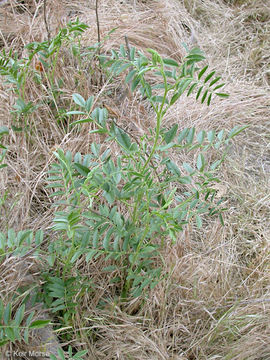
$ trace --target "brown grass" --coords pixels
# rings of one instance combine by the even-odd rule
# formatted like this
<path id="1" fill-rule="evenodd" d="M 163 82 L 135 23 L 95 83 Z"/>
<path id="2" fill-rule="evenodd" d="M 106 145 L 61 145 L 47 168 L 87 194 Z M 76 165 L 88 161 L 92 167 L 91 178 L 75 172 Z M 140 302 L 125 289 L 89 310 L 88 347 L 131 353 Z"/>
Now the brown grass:
<path id="1" fill-rule="evenodd" d="M 88 359 L 207 360 L 265 360 L 270 358 L 270 288 L 269 284 L 270 242 L 269 220 L 270 210 L 269 184 L 270 164 L 269 136 L 270 28 L 270 4 L 263 0 L 250 1 L 192 0 L 124 1 L 100 0 L 99 15 L 102 38 L 113 28 L 118 28 L 104 44 L 105 51 L 124 43 L 124 36 L 128 35 L 129 43 L 142 49 L 153 48 L 165 56 L 181 60 L 183 53 L 182 42 L 190 43 L 194 38 L 207 55 L 207 61 L 225 78 L 230 98 L 223 101 L 215 99 L 210 108 L 184 96 L 166 115 L 165 126 L 178 122 L 180 127 L 195 126 L 200 129 L 229 129 L 238 124 L 250 124 L 249 129 L 237 137 L 230 149 L 227 161 L 222 168 L 220 191 L 226 198 L 225 224 L 222 228 L 217 219 L 205 219 L 201 232 L 188 225 L 176 244 L 167 247 L 164 257 L 170 276 L 152 291 L 147 301 L 133 300 L 123 308 L 114 303 L 115 290 L 100 271 L 102 264 L 83 265 L 85 274 L 99 285 L 93 294 L 85 295 L 80 310 L 73 323 L 73 345 L 89 351 Z M 65 125 L 57 122 L 55 110 L 44 102 L 29 118 L 30 136 L 12 131 L 7 143 L 8 149 L 6 160 L 8 167 L 0 172 L 0 187 L 2 195 L 7 191 L 7 199 L 1 210 L 0 231 L 13 227 L 17 230 L 28 228 L 48 228 L 52 219 L 51 199 L 46 188 L 45 176 L 52 159 L 54 146 L 87 153 L 91 142 L 86 125 L 80 133 L 73 130 L 67 133 Z M 80 85 L 80 92 L 84 97 L 100 94 L 99 100 L 117 112 L 119 123 L 131 130 L 142 132 L 155 125 L 153 115 L 139 98 L 122 97 L 126 87 L 120 79 L 103 89 L 110 89 L 112 96 L 101 94 L 99 74 L 95 73 L 91 76 L 86 72 L 79 76 L 76 70 L 76 60 L 63 55 L 57 68 L 57 76 L 62 77 L 64 85 L 59 104 L 64 109 L 76 87 L 76 79 Z M 0 37 L 2 48 L 16 50 L 23 55 L 23 46 L 32 41 L 44 41 L 47 35 L 44 24 L 41 1 L 26 2 L 23 6 L 14 0 L 0 7 Z M 48 1 L 48 17 L 52 35 L 70 19 L 77 16 L 90 26 L 83 37 L 83 46 L 91 45 L 97 42 L 94 1 Z M 10 114 L 15 98 L 1 79 L 0 87 L 0 124 L 10 127 L 13 120 Z M 18 287 L 23 275 L 10 277 L 11 262 L 2 264 L 1 298 L 6 300 L 7 294 Z M 33 82 L 27 84 L 26 95 L 36 104 L 47 97 L 46 89 Z M 108 304 L 101 311 L 97 305 L 105 297 Z M 185 159 L 182 154 L 174 160 L 180 163 Z"/>

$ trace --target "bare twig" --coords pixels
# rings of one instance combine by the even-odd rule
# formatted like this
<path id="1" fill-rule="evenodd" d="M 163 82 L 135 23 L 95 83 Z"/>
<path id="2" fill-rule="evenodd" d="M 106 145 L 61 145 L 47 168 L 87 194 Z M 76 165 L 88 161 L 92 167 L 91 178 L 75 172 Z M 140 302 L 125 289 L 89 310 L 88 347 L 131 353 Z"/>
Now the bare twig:
<path id="1" fill-rule="evenodd" d="M 43 13 L 44 21 L 47 33 L 48 42 L 50 42 L 51 38 L 50 30 L 49 25 L 47 21 L 47 0 L 44 0 Z"/>
<path id="2" fill-rule="evenodd" d="M 99 21 L 98 6 L 98 0 L 96 0 L 96 5 L 95 7 L 96 19 L 97 30 L 98 42 L 100 46 L 101 37 L 100 36 L 100 25 Z M 98 55 L 100 54 L 100 50 L 98 45 Z"/>
<path id="3" fill-rule="evenodd" d="M 131 61 L 130 49 L 128 38 L 126 34 L 125 36 L 125 41 L 128 55 L 128 59 Z"/>

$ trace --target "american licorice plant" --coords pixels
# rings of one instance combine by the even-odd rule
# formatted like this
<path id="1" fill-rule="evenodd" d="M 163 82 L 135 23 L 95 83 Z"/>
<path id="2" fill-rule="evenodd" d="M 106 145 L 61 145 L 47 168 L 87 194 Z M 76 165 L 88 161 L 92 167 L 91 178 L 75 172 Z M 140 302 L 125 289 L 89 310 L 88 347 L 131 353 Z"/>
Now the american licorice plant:
<path id="1" fill-rule="evenodd" d="M 79 116 L 83 118 L 73 122 L 72 126 L 80 127 L 82 123 L 92 122 L 94 128 L 91 132 L 107 136 L 105 143 L 112 140 L 118 144 L 120 154 L 116 157 L 111 153 L 110 148 L 93 142 L 91 146 L 91 153 L 84 156 L 77 152 L 74 156 L 69 151 L 65 153 L 60 149 L 55 154 L 57 160 L 51 167 L 48 178 L 49 186 L 55 189 L 56 207 L 53 229 L 61 234 L 58 241 L 50 246 L 52 264 L 56 253 L 60 251 L 64 275 L 68 272 L 78 258 L 84 257 L 86 262 L 95 261 L 102 256 L 106 264 L 104 271 L 113 272 L 113 283 L 118 283 L 120 299 L 144 295 L 166 276 L 162 268 L 162 253 L 169 242 L 176 242 L 179 233 L 187 223 L 194 221 L 200 229 L 203 225 L 203 216 L 218 214 L 222 222 L 222 200 L 215 201 L 215 190 L 213 186 L 218 181 L 217 171 L 224 158 L 226 147 L 231 138 L 244 129 L 236 127 L 228 135 L 223 130 L 217 133 L 213 130 L 196 132 L 196 128 L 186 128 L 179 130 L 178 123 L 165 130 L 162 123 L 167 111 L 183 95 L 195 95 L 196 100 L 209 105 L 213 96 L 224 98 L 229 95 L 219 90 L 225 85 L 220 82 L 221 78 L 215 76 L 215 71 L 209 71 L 207 66 L 199 67 L 199 63 L 205 60 L 203 53 L 197 48 L 191 50 L 179 65 L 174 59 L 163 58 L 155 51 L 149 48 L 147 56 L 134 48 L 127 49 L 122 45 L 119 51 L 112 50 L 110 57 L 100 55 L 99 62 L 111 79 L 121 73 L 126 73 L 125 80 L 132 92 L 140 91 L 142 97 L 149 101 L 155 117 L 155 130 L 136 139 L 108 118 L 107 109 L 94 106 L 94 96 L 85 99 L 79 94 L 73 94 L 74 110 L 66 113 L 70 116 Z M 176 164 L 171 158 L 172 151 L 192 152 L 196 150 L 195 167 L 188 163 Z M 220 157 L 213 163 L 207 162 L 207 153 L 212 149 L 216 149 Z M 152 74 L 150 82 L 148 73 Z"/>

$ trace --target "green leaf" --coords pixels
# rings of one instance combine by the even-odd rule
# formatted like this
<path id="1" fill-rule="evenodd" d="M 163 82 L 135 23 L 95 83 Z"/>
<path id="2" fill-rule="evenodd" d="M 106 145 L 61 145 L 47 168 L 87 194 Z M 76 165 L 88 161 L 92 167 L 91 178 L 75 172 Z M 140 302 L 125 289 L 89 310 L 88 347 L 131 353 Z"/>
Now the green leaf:
<path id="1" fill-rule="evenodd" d="M 115 73 L 117 75 L 118 75 L 129 68 L 129 67 L 133 66 L 129 63 L 125 63 L 127 64 L 124 64 L 120 67 L 118 69 Z"/>
<path id="2" fill-rule="evenodd" d="M 229 94 L 225 93 L 216 93 L 216 95 L 222 98 L 228 98 L 229 96 Z"/>
<path id="3" fill-rule="evenodd" d="M 218 85 L 213 89 L 214 91 L 224 86 L 226 84 L 224 83 Z"/>
<path id="4" fill-rule="evenodd" d="M 10 321 L 11 311 L 12 310 L 11 307 L 11 303 L 7 303 L 9 304 L 7 305 L 4 311 L 3 318 L 5 325 L 8 325 Z"/>
<path id="5" fill-rule="evenodd" d="M 148 67 L 142 67 L 140 71 L 138 72 L 138 76 L 144 75 L 144 74 L 152 69 L 152 67 L 150 66 Z"/>
<path id="6" fill-rule="evenodd" d="M 197 54 L 193 54 L 189 55 L 185 58 L 191 61 L 188 61 L 188 64 L 190 64 L 194 62 L 199 62 L 205 59 L 205 57 L 201 55 Z"/>
<path id="7" fill-rule="evenodd" d="M 199 97 L 203 88 L 203 86 L 201 86 L 198 90 L 196 95 L 196 99 L 197 101 Z"/>
<path id="8" fill-rule="evenodd" d="M 166 166 L 168 170 L 174 174 L 174 175 L 179 176 L 181 175 L 181 173 L 178 167 L 173 161 L 169 159 L 166 163 Z"/>
<path id="9" fill-rule="evenodd" d="M 63 348 L 58 348 L 57 353 L 58 351 L 58 355 L 60 358 L 60 360 L 65 360 L 65 355 L 63 350 L 61 349 Z"/>
<path id="10" fill-rule="evenodd" d="M 244 130 L 249 127 L 249 125 L 239 126 L 238 125 L 236 126 L 232 129 L 228 135 L 228 138 L 231 139 L 240 133 Z"/>
<path id="11" fill-rule="evenodd" d="M 207 134 L 208 140 L 211 144 L 214 140 L 215 138 L 215 131 L 214 130 L 210 130 Z"/>
<path id="12" fill-rule="evenodd" d="M 181 92 L 176 92 L 178 93 L 175 93 L 172 97 L 170 101 L 170 105 L 172 105 L 179 99 L 182 94 Z"/>
<path id="13" fill-rule="evenodd" d="M 94 98 L 95 97 L 91 96 L 87 99 L 85 106 L 86 111 L 89 112 L 90 112 L 90 111 L 92 108 L 94 100 Z"/>
<path id="14" fill-rule="evenodd" d="M 201 229 L 202 227 L 202 220 L 200 216 L 198 215 L 196 215 L 196 223 L 198 228 Z"/>
<path id="15" fill-rule="evenodd" d="M 114 236 L 113 249 L 116 253 L 117 252 L 119 251 L 119 242 L 121 238 L 119 237 L 121 236 L 116 235 Z"/>
<path id="16" fill-rule="evenodd" d="M 211 165 L 210 169 L 212 170 L 216 170 L 217 167 L 218 169 L 218 167 L 222 162 L 222 160 L 218 160 L 216 161 Z"/>
<path id="17" fill-rule="evenodd" d="M 79 250 L 75 252 L 70 261 L 71 265 L 72 264 L 85 252 L 83 250 Z"/>
<path id="18" fill-rule="evenodd" d="M 125 48 L 123 44 L 121 44 L 120 47 L 120 52 L 123 58 L 124 57 L 125 58 L 126 57 L 126 53 Z"/>
<path id="19" fill-rule="evenodd" d="M 131 90 L 132 92 L 135 91 L 135 90 L 140 82 L 140 78 L 139 76 L 135 76 L 135 77 L 132 82 L 131 85 Z"/>
<path id="20" fill-rule="evenodd" d="M 219 213 L 219 219 L 222 225 L 223 227 L 224 225 L 224 221 L 221 213 Z"/>
<path id="21" fill-rule="evenodd" d="M 75 92 L 72 96 L 74 102 L 80 106 L 83 107 L 85 107 L 86 103 L 84 99 L 80 94 L 76 93 Z"/>
<path id="22" fill-rule="evenodd" d="M 200 71 L 198 75 L 198 76 L 199 81 L 203 75 L 208 68 L 208 65 L 206 66 Z"/>
<path id="23" fill-rule="evenodd" d="M 93 122 L 93 119 L 91 118 L 88 118 L 84 119 L 78 120 L 70 124 L 70 126 L 74 126 L 78 124 Z"/>
<path id="24" fill-rule="evenodd" d="M 203 130 L 199 132 L 197 136 L 197 141 L 201 144 L 202 144 L 205 138 L 206 134 L 207 133 Z"/>
<path id="25" fill-rule="evenodd" d="M 164 89 L 165 88 L 165 84 L 163 83 L 159 83 L 161 84 L 157 84 L 153 86 L 152 85 L 152 89 Z"/>
<path id="26" fill-rule="evenodd" d="M 163 60 L 161 56 L 160 56 L 158 52 L 152 49 L 147 49 L 147 50 L 152 56 L 152 61 L 155 66 L 156 63 L 163 64 Z"/>
<path id="27" fill-rule="evenodd" d="M 174 124 L 171 129 L 167 131 L 164 135 L 164 139 L 167 144 L 168 144 L 173 140 L 176 135 L 178 128 L 178 124 Z"/>
<path id="28" fill-rule="evenodd" d="M 20 325 L 23 319 L 25 311 L 25 303 L 24 305 L 23 303 L 17 311 L 15 317 L 15 323 L 18 327 Z"/>
<path id="29" fill-rule="evenodd" d="M 215 73 L 215 71 L 213 71 L 207 75 L 204 81 L 204 83 L 205 83 L 211 79 Z"/>
<path id="30" fill-rule="evenodd" d="M 189 176 L 184 176 L 180 178 L 179 181 L 181 184 L 191 184 L 192 180 L 193 179 Z"/>
<path id="31" fill-rule="evenodd" d="M 84 115 L 87 113 L 80 111 L 70 111 L 65 113 L 67 114 L 65 115 Z"/>
<path id="32" fill-rule="evenodd" d="M 220 77 L 218 77 L 213 80 L 211 82 L 209 86 L 210 88 L 212 86 L 222 78 Z"/>
<path id="33" fill-rule="evenodd" d="M 98 246 L 99 234 L 98 228 L 96 231 L 95 229 L 92 240 L 93 242 L 93 247 L 95 250 Z"/>
<path id="34" fill-rule="evenodd" d="M 0 340 L 0 347 L 1 347 L 7 344 L 8 342 L 9 344 L 9 340 L 7 339 L 3 339 L 5 340 Z"/>
<path id="35" fill-rule="evenodd" d="M 145 81 L 144 87 L 141 87 L 141 92 L 143 97 L 146 94 L 147 97 L 150 98 L 151 98 L 152 94 L 152 89 L 150 84 L 146 82 Z"/>
<path id="36" fill-rule="evenodd" d="M 184 162 L 183 165 L 184 169 L 191 175 L 192 175 L 196 172 L 195 171 L 188 163 Z"/>
<path id="37" fill-rule="evenodd" d="M 186 138 L 188 144 L 191 145 L 193 141 L 195 133 L 195 129 L 194 127 L 190 129 L 189 130 L 188 134 Z"/>
<path id="38" fill-rule="evenodd" d="M 112 57 L 114 59 L 119 59 L 118 53 L 113 49 L 111 49 Z"/>
<path id="39" fill-rule="evenodd" d="M 164 96 L 153 96 L 153 98 L 152 96 L 150 100 L 153 102 L 162 103 L 163 103 L 163 100 L 164 102 L 164 103 L 168 104 L 168 100 L 166 99 L 164 100 Z"/>
<path id="40" fill-rule="evenodd" d="M 98 123 L 104 127 L 105 127 L 107 118 L 108 118 L 108 112 L 106 108 L 102 108 L 96 107 L 91 114 L 92 118 L 94 118 Z"/>
<path id="41" fill-rule="evenodd" d="M 185 139 L 188 134 L 189 130 L 189 128 L 185 128 L 185 129 L 181 131 L 177 139 L 178 144 L 179 144 Z"/>
<path id="42" fill-rule="evenodd" d="M 177 86 L 177 88 L 181 95 L 182 95 L 188 86 L 189 86 L 193 79 L 191 78 L 185 78 L 187 79 L 183 79 Z"/>
<path id="43" fill-rule="evenodd" d="M 31 230 L 26 230 L 28 231 L 23 231 L 18 233 L 17 235 L 17 239 L 18 245 L 21 245 L 24 241 L 25 240 L 30 238 L 34 235 L 33 234 Z"/>
<path id="44" fill-rule="evenodd" d="M 169 66 L 178 67 L 179 65 L 176 61 L 170 58 L 163 58 L 163 62 L 164 64 Z"/>
<path id="45" fill-rule="evenodd" d="M 0 300 L 0 321 L 2 321 L 3 314 L 4 310 L 4 305 L 1 299 Z M 4 236 L 3 233 L 0 233 L 2 239 L 2 236 Z M 4 248 L 3 246 L 2 249 Z"/>
<path id="46" fill-rule="evenodd" d="M 126 83 L 129 83 L 136 73 L 137 71 L 137 69 L 133 69 L 135 70 L 130 71 L 126 77 L 125 80 Z"/>
<path id="47" fill-rule="evenodd" d="M 79 173 L 79 174 L 85 177 L 87 177 L 87 176 L 90 171 L 88 168 L 78 163 L 74 163 L 75 170 L 76 169 Z"/>
<path id="48" fill-rule="evenodd" d="M 87 263 L 97 254 L 97 250 L 93 249 L 91 250 L 89 250 L 87 254 L 85 259 Z"/>
<path id="49" fill-rule="evenodd" d="M 99 155 L 100 150 L 100 146 L 94 142 L 91 144 L 91 150 L 95 157 L 98 157 Z"/>
<path id="50" fill-rule="evenodd" d="M 46 327 L 49 323 L 50 325 L 51 320 L 45 320 L 41 319 L 43 320 L 36 320 L 31 323 L 29 327 L 29 329 L 38 329 Z"/>
<path id="51" fill-rule="evenodd" d="M 127 133 L 126 133 L 121 129 L 117 127 L 116 126 L 115 131 L 116 137 L 120 145 L 124 148 L 128 150 L 129 150 L 131 146 L 131 142 L 130 138 Z"/>
<path id="52" fill-rule="evenodd" d="M 15 342 L 16 338 L 15 336 L 15 332 L 14 330 L 16 329 L 9 327 L 8 326 L 5 330 L 7 336 L 11 342 Z"/>
<path id="53" fill-rule="evenodd" d="M 203 95 L 201 99 L 201 103 L 203 103 L 205 100 L 208 93 L 208 90 L 206 90 Z"/>
<path id="54" fill-rule="evenodd" d="M 107 129 L 103 128 L 99 128 L 101 129 L 97 129 L 89 131 L 89 134 L 93 134 L 97 133 L 101 134 L 108 133 Z"/>
<path id="55" fill-rule="evenodd" d="M 197 54 L 203 56 L 204 56 L 204 54 L 202 50 L 198 47 L 195 47 L 191 49 L 189 53 L 189 55 L 192 55 Z"/>
<path id="56" fill-rule="evenodd" d="M 187 96 L 189 96 L 193 91 L 198 84 L 197 83 L 193 83 L 190 87 L 187 93 Z"/>
<path id="57" fill-rule="evenodd" d="M 203 154 L 200 153 L 197 158 L 197 168 L 201 173 L 204 169 L 205 165 L 205 160 Z"/>
<path id="58" fill-rule="evenodd" d="M 57 357 L 55 355 L 51 354 L 50 355 L 50 360 L 57 360 Z"/>
<path id="59" fill-rule="evenodd" d="M 118 269 L 117 265 L 109 265 L 111 266 L 104 267 L 102 270 L 102 271 L 107 272 L 112 272 Z"/>
<path id="60" fill-rule="evenodd" d="M 103 242 L 103 246 L 106 251 L 109 251 L 109 248 L 111 236 L 113 234 L 114 230 L 114 228 L 110 228 L 107 232 L 104 238 Z"/>
<path id="61" fill-rule="evenodd" d="M 80 360 L 82 356 L 86 355 L 88 352 L 88 350 L 83 350 L 78 352 L 73 356 L 73 359 L 76 360 Z"/>
<path id="62" fill-rule="evenodd" d="M 130 50 L 130 57 L 131 61 L 134 61 L 135 59 L 135 52 L 136 50 L 133 46 Z"/>
<path id="63" fill-rule="evenodd" d="M 212 93 L 210 93 L 207 100 L 207 105 L 209 106 L 211 102 L 212 97 Z"/>
<path id="64" fill-rule="evenodd" d="M 217 137 L 219 141 L 222 141 L 225 131 L 223 130 L 222 130 L 218 133 Z"/>

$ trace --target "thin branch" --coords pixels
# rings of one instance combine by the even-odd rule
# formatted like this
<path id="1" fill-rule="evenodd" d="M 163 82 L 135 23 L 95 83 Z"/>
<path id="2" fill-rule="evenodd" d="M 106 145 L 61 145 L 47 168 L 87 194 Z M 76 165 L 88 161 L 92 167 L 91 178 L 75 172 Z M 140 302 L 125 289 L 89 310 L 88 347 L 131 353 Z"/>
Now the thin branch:
<path id="1" fill-rule="evenodd" d="M 100 46 L 101 39 L 100 34 L 100 25 L 99 21 L 98 6 L 98 0 L 96 0 L 95 10 L 96 16 L 96 20 L 97 30 L 98 42 Z M 100 51 L 99 47 L 98 45 L 98 56 L 100 52 Z"/>
<path id="2" fill-rule="evenodd" d="M 50 43 L 51 37 L 49 25 L 47 21 L 47 0 L 44 0 L 43 13 L 44 21 L 47 33 L 48 42 Z"/>

